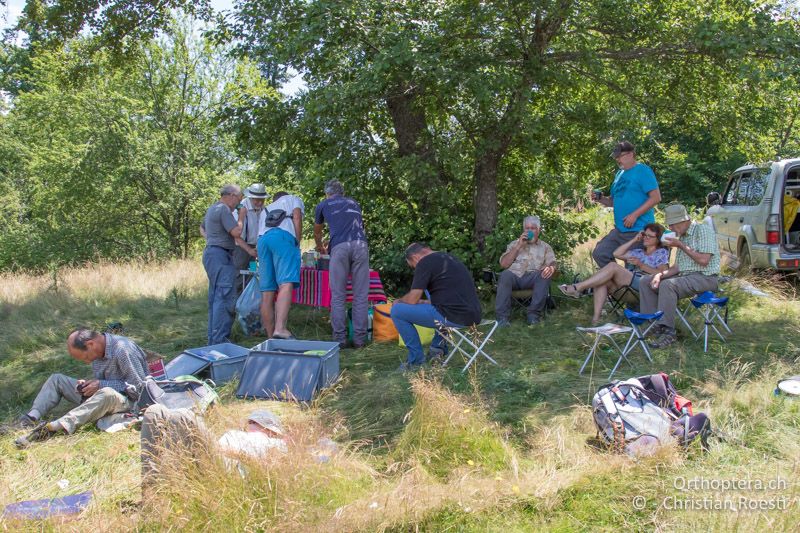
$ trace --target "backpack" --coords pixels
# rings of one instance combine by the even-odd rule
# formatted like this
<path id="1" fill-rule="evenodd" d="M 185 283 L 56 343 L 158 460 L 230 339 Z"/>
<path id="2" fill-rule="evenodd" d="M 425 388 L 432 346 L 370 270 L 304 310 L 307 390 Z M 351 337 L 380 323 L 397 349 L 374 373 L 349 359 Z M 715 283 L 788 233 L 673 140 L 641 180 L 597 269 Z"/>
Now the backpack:
<path id="1" fill-rule="evenodd" d="M 269 228 L 275 228 L 279 226 L 286 218 L 291 219 L 293 215 L 285 213 L 287 212 L 283 209 L 275 209 L 267 212 L 266 211 L 265 226 Z"/>
<path id="2" fill-rule="evenodd" d="M 172 380 L 156 381 L 149 377 L 143 382 L 142 391 L 134 408 L 134 412 L 141 412 L 151 405 L 159 404 L 171 409 L 179 409 L 186 408 L 191 409 L 198 413 L 203 413 L 211 405 L 219 400 L 217 393 L 206 381 L 202 381 L 193 376 L 180 376 Z"/>
<path id="3" fill-rule="evenodd" d="M 651 454 L 657 446 L 665 444 L 675 439 L 686 447 L 699 436 L 702 448 L 707 450 L 707 438 L 711 431 L 710 422 L 705 414 L 693 414 L 691 402 L 679 395 L 666 374 L 660 373 L 621 381 L 615 381 L 600 388 L 592 399 L 593 418 L 599 434 L 604 443 L 616 451 L 634 455 Z"/>

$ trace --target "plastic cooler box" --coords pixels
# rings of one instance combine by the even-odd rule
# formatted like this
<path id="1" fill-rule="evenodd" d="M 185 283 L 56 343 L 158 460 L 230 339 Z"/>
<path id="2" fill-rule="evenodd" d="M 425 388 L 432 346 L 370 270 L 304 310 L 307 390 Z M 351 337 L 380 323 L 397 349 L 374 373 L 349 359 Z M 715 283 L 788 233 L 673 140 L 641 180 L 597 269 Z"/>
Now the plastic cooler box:
<path id="1" fill-rule="evenodd" d="M 236 397 L 245 398 L 272 399 L 307 401 L 312 400 L 319 390 L 330 386 L 339 378 L 339 343 L 318 341 L 269 339 L 253 348 L 246 359 Z"/>
<path id="2" fill-rule="evenodd" d="M 167 379 L 173 379 L 182 375 L 193 375 L 204 378 L 209 377 L 218 386 L 240 376 L 249 350 L 241 346 L 230 343 L 219 344 L 187 349 L 168 363 L 165 368 Z"/>

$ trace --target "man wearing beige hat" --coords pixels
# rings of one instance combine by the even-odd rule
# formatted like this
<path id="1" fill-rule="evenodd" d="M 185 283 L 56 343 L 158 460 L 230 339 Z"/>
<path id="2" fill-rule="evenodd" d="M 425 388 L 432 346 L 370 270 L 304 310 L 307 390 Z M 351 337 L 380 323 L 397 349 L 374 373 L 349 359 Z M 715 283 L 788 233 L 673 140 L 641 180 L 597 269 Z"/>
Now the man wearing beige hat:
<path id="1" fill-rule="evenodd" d="M 239 271 L 247 269 L 250 261 L 257 260 L 256 245 L 264 223 L 264 204 L 267 197 L 265 186 L 260 183 L 253 183 L 244 192 L 245 197 L 238 211 L 238 220 L 242 222 L 242 231 L 240 237 L 235 239 L 236 245 L 233 256 L 233 263 Z"/>
<path id="2" fill-rule="evenodd" d="M 640 283 L 640 308 L 642 313 L 653 313 L 659 310 L 665 313 L 651 331 L 657 336 L 649 345 L 654 348 L 663 348 L 676 341 L 675 318 L 678 301 L 682 298 L 708 291 L 715 291 L 718 287 L 718 276 L 720 268 L 720 254 L 716 238 L 711 227 L 691 220 L 685 207 L 679 203 L 665 207 L 665 222 L 676 237 L 664 235 L 661 242 L 672 248 L 677 248 L 675 263 L 666 271 L 653 275 L 644 276 Z"/>

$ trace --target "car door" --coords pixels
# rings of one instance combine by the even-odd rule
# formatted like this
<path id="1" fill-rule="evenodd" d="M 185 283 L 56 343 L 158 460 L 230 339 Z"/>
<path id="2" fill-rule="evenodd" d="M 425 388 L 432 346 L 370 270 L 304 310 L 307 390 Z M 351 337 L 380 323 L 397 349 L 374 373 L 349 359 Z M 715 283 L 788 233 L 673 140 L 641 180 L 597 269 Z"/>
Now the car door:
<path id="1" fill-rule="evenodd" d="M 738 226 L 734 227 L 730 220 L 735 220 L 737 205 L 737 199 L 740 194 L 742 173 L 735 173 L 730 179 L 726 189 L 722 197 L 722 201 L 719 207 L 712 216 L 720 247 L 724 250 L 736 252 L 735 248 L 737 235 L 731 233 L 738 231 Z M 747 183 L 745 180 L 745 190 L 742 198 L 746 198 L 746 187 Z M 731 246 L 731 240 L 733 240 L 733 249 Z"/>
<path id="2" fill-rule="evenodd" d="M 769 213 L 765 212 L 764 206 L 761 205 L 767 189 L 769 179 L 771 175 L 771 168 L 760 168 L 753 171 L 750 177 L 747 192 L 746 204 L 748 208 L 744 212 L 740 222 L 740 226 L 751 227 L 751 232 L 755 237 L 755 241 L 749 244 L 762 243 L 766 242 L 766 220 Z"/>

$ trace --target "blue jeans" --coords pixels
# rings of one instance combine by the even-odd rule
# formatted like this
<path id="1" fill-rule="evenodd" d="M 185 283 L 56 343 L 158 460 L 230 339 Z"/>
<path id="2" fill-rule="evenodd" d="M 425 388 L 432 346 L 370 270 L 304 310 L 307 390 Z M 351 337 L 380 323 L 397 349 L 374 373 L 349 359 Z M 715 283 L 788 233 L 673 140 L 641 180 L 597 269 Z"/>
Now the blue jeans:
<path id="1" fill-rule="evenodd" d="M 446 320 L 431 304 L 408 304 L 400 302 L 394 302 L 391 309 L 391 317 L 395 326 L 408 349 L 408 365 L 419 365 L 425 363 L 425 358 L 418 333 L 414 324 L 434 329 L 435 333 L 431 344 L 431 348 L 444 350 L 444 340 L 439 334 L 437 326 L 444 325 L 455 327 L 464 327 Z"/>
<path id="2" fill-rule="evenodd" d="M 227 342 L 230 335 L 234 317 L 236 298 L 235 284 L 238 273 L 232 261 L 232 252 L 218 246 L 207 246 L 203 253 L 203 264 L 209 280 L 208 299 L 208 329 L 207 333 L 209 345 Z"/>

